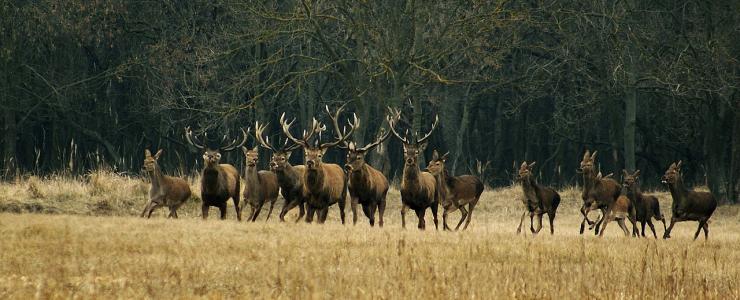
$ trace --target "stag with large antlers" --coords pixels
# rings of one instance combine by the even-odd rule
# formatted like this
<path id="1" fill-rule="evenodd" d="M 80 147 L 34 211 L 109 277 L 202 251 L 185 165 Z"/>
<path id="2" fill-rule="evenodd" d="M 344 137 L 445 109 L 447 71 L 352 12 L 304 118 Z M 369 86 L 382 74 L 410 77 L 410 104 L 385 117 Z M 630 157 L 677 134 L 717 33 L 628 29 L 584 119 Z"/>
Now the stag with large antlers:
<path id="1" fill-rule="evenodd" d="M 270 142 L 269 137 L 263 137 L 261 133 L 263 132 L 266 126 L 261 126 L 258 124 L 256 137 L 261 146 L 272 151 L 272 156 L 270 160 L 270 169 L 276 174 L 281 193 L 285 201 L 280 213 L 279 218 L 281 222 L 285 222 L 285 216 L 292 208 L 299 207 L 299 215 L 295 221 L 298 222 L 305 214 L 304 204 L 308 193 L 304 190 L 303 178 L 305 170 L 305 165 L 291 165 L 289 161 L 292 151 L 302 147 L 297 144 L 290 144 L 290 140 L 287 138 L 280 148 L 274 147 Z"/>
<path id="2" fill-rule="evenodd" d="M 608 175 L 604 177 L 597 179 L 597 172 L 595 168 L 595 159 L 598 151 L 591 153 L 588 149 L 585 153 L 581 162 L 579 172 L 583 174 L 583 187 L 582 196 L 583 204 L 581 208 L 581 212 L 583 216 L 583 220 L 580 227 L 580 233 L 583 234 L 586 222 L 590 225 L 590 229 L 595 227 L 595 234 L 598 235 L 601 223 L 603 220 L 604 213 L 610 205 L 617 200 L 621 192 L 621 185 Z M 592 221 L 588 218 L 588 214 L 592 209 L 592 202 L 596 202 L 596 206 L 602 213 L 602 217 L 596 221 Z"/>
<path id="3" fill-rule="evenodd" d="M 662 178 L 662 183 L 668 185 L 673 199 L 672 210 L 672 215 L 670 223 L 664 234 L 664 239 L 670 238 L 670 234 L 674 226 L 677 222 L 688 221 L 696 221 L 699 223 L 698 228 L 694 236 L 695 241 L 703 229 L 706 240 L 708 239 L 709 227 L 709 220 L 717 206 L 717 200 L 711 193 L 707 192 L 690 191 L 685 186 L 683 180 L 681 171 L 682 161 L 670 165 Z"/>
<path id="4" fill-rule="evenodd" d="M 430 130 L 420 138 L 416 132 L 411 137 L 403 136 L 396 131 L 395 127 L 401 116 L 401 111 L 388 108 L 389 112 L 387 119 L 392 133 L 403 143 L 404 155 L 404 166 L 401 184 L 401 193 L 402 207 L 401 211 L 402 227 L 405 228 L 406 222 L 406 213 L 409 208 L 415 211 L 419 220 L 418 229 L 425 229 L 425 213 L 427 208 L 431 209 L 436 230 L 438 227 L 438 221 L 437 214 L 439 202 L 436 180 L 434 176 L 428 172 L 422 172 L 419 167 L 418 160 L 418 156 L 422 154 L 427 145 L 427 141 L 438 124 L 439 117 L 435 117 L 435 119 Z"/>
<path id="5" fill-rule="evenodd" d="M 321 134 L 327 127 L 313 118 L 311 130 L 305 131 L 302 138 L 297 138 L 292 135 L 290 128 L 295 121 L 287 122 L 284 113 L 280 119 L 282 130 L 289 139 L 295 143 L 302 146 L 304 150 L 304 158 L 306 169 L 304 173 L 304 186 L 307 192 L 307 213 L 306 222 L 313 222 L 313 213 L 317 213 L 319 223 L 324 223 L 327 217 L 329 207 L 335 203 L 339 204 L 341 222 L 345 224 L 345 214 L 344 210 L 347 191 L 347 181 L 343 169 L 338 165 L 323 162 L 323 157 L 327 150 L 345 141 L 359 125 L 359 120 L 354 115 L 354 122 L 349 124 L 350 128 L 348 132 L 336 132 L 338 137 L 335 141 L 324 143 L 320 142 Z M 313 145 L 309 142 L 313 133 L 318 133 L 318 137 Z M 336 115 L 343 111 L 340 107 Z"/>
<path id="6" fill-rule="evenodd" d="M 242 150 L 245 156 L 246 163 L 245 174 L 246 187 L 244 191 L 244 200 L 250 205 L 251 211 L 249 218 L 252 222 L 256 221 L 264 204 L 269 201 L 270 205 L 266 220 L 267 221 L 270 217 L 277 199 L 279 190 L 278 179 L 275 173 L 267 170 L 257 170 L 257 165 L 259 158 L 259 145 L 255 145 L 252 149 L 242 146 Z M 259 123 L 256 123 L 255 136 L 260 136 L 265 127 L 260 127 Z"/>
<path id="7" fill-rule="evenodd" d="M 369 165 L 365 159 L 366 155 L 374 148 L 381 144 L 389 137 L 390 133 L 381 129 L 373 142 L 362 147 L 353 142 L 342 142 L 337 146 L 348 150 L 345 167 L 349 178 L 348 187 L 351 200 L 351 206 L 353 214 L 353 224 L 357 224 L 357 206 L 360 204 L 365 215 L 369 220 L 370 225 L 374 227 L 375 221 L 375 212 L 378 211 L 379 222 L 379 226 L 383 227 L 384 222 L 383 218 L 386 204 L 386 197 L 389 187 L 388 179 L 378 170 Z M 341 132 L 337 121 L 338 113 L 333 115 L 329 112 L 330 117 L 334 126 L 335 132 Z"/>
<path id="8" fill-rule="evenodd" d="M 554 220 L 556 216 L 557 209 L 561 200 L 560 196 L 554 189 L 538 184 L 533 173 L 533 168 L 536 162 L 527 163 L 526 161 L 521 164 L 517 177 L 517 180 L 521 185 L 524 197 L 525 210 L 521 216 L 520 223 L 517 229 L 517 235 L 521 232 L 522 223 L 528 213 L 530 217 L 530 229 L 533 234 L 537 234 L 542 229 L 542 217 L 545 212 L 548 216 L 551 234 L 554 234 Z M 537 216 L 537 228 L 534 227 L 534 217 Z"/>
<path id="9" fill-rule="evenodd" d="M 472 175 L 450 176 L 445 166 L 449 153 L 439 156 L 438 152 L 434 150 L 432 159 L 429 163 L 427 169 L 435 177 L 437 184 L 437 191 L 439 195 L 439 200 L 443 207 L 443 230 L 448 230 L 452 229 L 447 225 L 447 215 L 455 210 L 460 210 L 463 215 L 455 229 L 457 231 L 465 220 L 465 225 L 462 230 L 466 230 L 471 221 L 473 211 L 484 189 L 484 186 L 480 179 Z M 467 204 L 468 208 L 464 208 Z"/>
<path id="10" fill-rule="evenodd" d="M 149 193 L 150 199 L 142 212 L 141 217 L 145 216 L 149 218 L 154 210 L 163 206 L 167 206 L 170 212 L 167 218 L 178 218 L 177 210 L 191 195 L 190 187 L 184 179 L 162 175 L 163 174 L 157 162 L 163 152 L 161 148 L 153 157 L 149 149 L 145 149 L 144 167 L 151 179 L 151 187 Z"/>
<path id="11" fill-rule="evenodd" d="M 241 210 L 239 204 L 240 198 L 240 177 L 239 173 L 235 167 L 229 164 L 220 164 L 221 152 L 231 151 L 244 145 L 247 139 L 247 132 L 242 130 L 242 141 L 235 139 L 227 146 L 219 147 L 210 147 L 199 141 L 190 128 L 186 126 L 185 131 L 186 140 L 189 144 L 199 149 L 204 151 L 203 157 L 204 163 L 201 180 L 202 218 L 207 220 L 209 208 L 212 206 L 218 207 L 220 211 L 220 218 L 225 220 L 226 216 L 227 201 L 230 197 L 234 204 L 238 220 L 241 221 Z M 227 140 L 225 135 L 222 143 Z"/>

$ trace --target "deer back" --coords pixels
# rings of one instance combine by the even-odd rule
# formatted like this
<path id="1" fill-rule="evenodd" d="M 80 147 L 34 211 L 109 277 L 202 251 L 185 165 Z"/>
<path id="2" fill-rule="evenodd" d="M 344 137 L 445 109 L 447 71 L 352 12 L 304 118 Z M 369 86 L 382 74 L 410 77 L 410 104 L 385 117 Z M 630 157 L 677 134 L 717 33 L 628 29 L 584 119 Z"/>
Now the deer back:
<path id="1" fill-rule="evenodd" d="M 169 206 L 181 203 L 190 198 L 192 193 L 188 182 L 181 178 L 174 177 L 168 176 L 164 176 L 164 184 L 160 187 L 163 188 L 166 195 L 167 206 Z"/>
<path id="2" fill-rule="evenodd" d="M 332 199 L 337 199 L 341 198 L 344 192 L 345 184 L 345 175 L 343 169 L 338 165 L 334 164 L 322 163 L 321 168 L 317 171 L 322 173 L 319 180 L 313 183 L 308 177 L 311 172 L 305 172 L 304 179 L 304 186 L 306 186 L 308 192 L 313 195 L 323 194 L 328 195 Z"/>

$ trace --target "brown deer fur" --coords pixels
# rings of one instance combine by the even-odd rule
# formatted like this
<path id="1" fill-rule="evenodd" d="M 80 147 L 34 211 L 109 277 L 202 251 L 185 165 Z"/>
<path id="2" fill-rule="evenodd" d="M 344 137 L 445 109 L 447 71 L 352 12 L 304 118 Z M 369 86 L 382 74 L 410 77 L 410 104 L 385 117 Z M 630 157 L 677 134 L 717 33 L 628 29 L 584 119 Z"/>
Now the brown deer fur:
<path id="1" fill-rule="evenodd" d="M 157 162 L 164 150 L 159 150 L 153 157 L 147 148 L 145 152 L 144 167 L 151 179 L 151 187 L 149 193 L 149 200 L 140 216 L 149 218 L 154 210 L 160 207 L 165 206 L 169 208 L 169 213 L 168 217 L 178 218 L 177 210 L 184 202 L 190 198 L 191 194 L 190 187 L 186 181 L 180 178 L 172 177 L 163 175 Z"/>
<path id="2" fill-rule="evenodd" d="M 269 201 L 270 206 L 266 220 L 269 220 L 278 196 L 279 189 L 278 180 L 276 174 L 270 171 L 263 170 L 257 171 L 257 165 L 259 158 L 259 145 L 249 149 L 242 147 L 245 157 L 246 162 L 245 175 L 246 186 L 243 195 L 245 200 L 250 206 L 251 210 L 249 218 L 253 223 L 256 220 L 264 204 Z"/>
<path id="3" fill-rule="evenodd" d="M 303 182 L 307 195 L 306 201 L 307 207 L 307 213 L 306 222 L 312 222 L 314 212 L 318 213 L 318 223 L 324 223 L 327 217 L 329 207 L 335 203 L 339 204 L 341 223 L 345 224 L 345 214 L 344 209 L 346 200 L 347 188 L 347 180 L 344 171 L 339 165 L 326 163 L 323 162 L 323 156 L 329 148 L 335 146 L 343 141 L 350 136 L 355 127 L 359 125 L 356 116 L 349 133 L 337 133 L 340 138 L 333 142 L 320 144 L 317 140 L 315 145 L 310 145 L 309 141 L 311 133 L 305 134 L 302 139 L 298 139 L 292 136 L 290 132 L 290 127 L 293 122 L 287 123 L 284 118 L 284 113 L 280 120 L 283 131 L 290 140 L 297 144 L 303 146 L 304 154 L 305 168 Z M 321 132 L 327 128 L 314 119 L 312 127 L 309 132 Z M 337 116 L 341 109 L 337 112 Z"/>
<path id="4" fill-rule="evenodd" d="M 597 150 L 592 154 L 587 150 L 580 164 L 580 171 L 583 175 L 583 187 L 582 196 L 583 204 L 581 208 L 581 212 L 583 216 L 583 220 L 580 227 L 580 233 L 583 235 L 585 223 L 596 227 L 595 233 L 598 235 L 600 227 L 603 217 L 595 222 L 588 219 L 588 213 L 592 208 L 592 203 L 596 202 L 596 207 L 602 211 L 602 217 L 609 205 L 617 199 L 621 191 L 621 186 L 618 182 L 611 178 L 605 178 L 597 179 L 597 173 L 595 169 L 595 161 Z"/>
<path id="5" fill-rule="evenodd" d="M 241 210 L 239 206 L 240 196 L 240 177 L 239 173 L 235 167 L 229 164 L 220 164 L 221 155 L 220 151 L 230 151 L 242 146 L 246 141 L 246 132 L 243 132 L 243 140 L 239 143 L 235 140 L 228 146 L 215 149 L 211 149 L 198 142 L 196 138 L 192 136 L 192 132 L 190 128 L 186 128 L 186 138 L 189 143 L 197 148 L 204 150 L 203 158 L 205 165 L 201 174 L 202 219 L 207 219 L 209 207 L 214 206 L 219 208 L 221 220 L 226 218 L 226 202 L 230 197 L 234 204 L 238 220 L 241 221 Z"/>
<path id="6" fill-rule="evenodd" d="M 528 163 L 526 161 L 521 164 L 518 174 L 517 180 L 521 185 L 524 197 L 525 210 L 520 219 L 520 223 L 517 229 L 517 235 L 521 232 L 522 223 L 528 213 L 530 217 L 530 229 L 533 234 L 537 234 L 542 229 L 542 215 L 546 213 L 549 219 L 550 229 L 551 234 L 554 234 L 554 220 L 556 216 L 557 209 L 561 200 L 560 196 L 554 189 L 538 184 L 533 174 L 533 167 L 537 162 Z M 537 228 L 534 227 L 534 219 L 535 215 L 538 219 L 537 224 Z"/>
<path id="7" fill-rule="evenodd" d="M 434 149 L 433 157 L 428 166 L 427 169 L 435 178 L 437 185 L 438 197 L 443 209 L 443 230 L 451 230 L 447 223 L 447 215 L 454 210 L 460 210 L 462 215 L 460 220 L 455 229 L 457 231 L 465 220 L 465 225 L 462 230 L 466 230 L 471 221 L 473 211 L 484 189 L 483 183 L 476 177 L 471 175 L 449 176 L 448 172 L 445 167 L 449 152 L 440 157 L 437 151 Z M 467 204 L 468 208 L 464 208 Z"/>
<path id="8" fill-rule="evenodd" d="M 353 141 L 348 146 L 347 161 L 345 165 L 349 178 L 348 187 L 351 200 L 351 204 L 353 215 L 353 224 L 357 224 L 357 205 L 360 204 L 365 215 L 369 220 L 370 225 L 374 227 L 375 221 L 375 211 L 378 210 L 379 226 L 383 228 L 384 222 L 383 218 L 386 204 L 386 197 L 389 187 L 388 179 L 379 171 L 368 164 L 365 159 L 365 155 L 373 148 L 372 144 L 362 148 L 357 148 Z M 378 140 L 381 142 L 386 138 L 382 137 Z"/>
<path id="9" fill-rule="evenodd" d="M 666 226 L 665 219 L 660 210 L 660 206 L 657 197 L 649 195 L 642 194 L 639 187 L 639 178 L 640 170 L 636 170 L 633 174 L 629 174 L 627 170 L 623 170 L 624 177 L 623 182 L 623 186 L 628 189 L 627 195 L 630 200 L 635 204 L 637 221 L 641 223 L 641 233 L 644 238 L 645 236 L 645 227 L 647 223 L 657 240 L 657 235 L 652 221 L 652 217 L 663 222 L 665 232 Z"/>
<path id="10" fill-rule="evenodd" d="M 415 211 L 419 220 L 418 225 L 418 229 L 425 230 L 425 213 L 427 208 L 431 209 L 436 230 L 438 227 L 438 219 L 437 215 L 439 200 L 437 190 L 436 180 L 432 174 L 428 172 L 423 172 L 419 169 L 418 160 L 418 156 L 422 154 L 427 145 L 426 141 L 434 130 L 438 122 L 436 117 L 431 129 L 425 136 L 420 139 L 414 135 L 412 141 L 398 134 L 394 128 L 394 123 L 400 119 L 400 112 L 389 109 L 391 113 L 387 119 L 392 133 L 403 143 L 404 157 L 404 165 L 400 191 L 401 195 L 402 205 L 401 215 L 402 219 L 402 227 L 405 228 L 406 222 L 406 213 L 409 208 Z"/>
<path id="11" fill-rule="evenodd" d="M 686 188 L 683 181 L 681 171 L 682 161 L 673 164 L 668 169 L 662 178 L 662 182 L 668 185 L 673 199 L 672 210 L 672 215 L 670 223 L 664 234 L 664 239 L 670 238 L 670 234 L 675 223 L 685 221 L 695 221 L 699 222 L 698 228 L 694 236 L 694 241 L 698 238 L 700 231 L 704 229 L 705 239 L 708 239 L 709 227 L 708 222 L 717 206 L 717 200 L 710 192 L 703 192 L 691 191 Z"/>
<path id="12" fill-rule="evenodd" d="M 620 192 L 620 194 L 615 201 L 609 202 L 606 210 L 604 211 L 603 222 L 599 236 L 603 236 L 609 222 L 616 220 L 626 236 L 629 236 L 629 231 L 624 222 L 625 219 L 629 220 L 633 227 L 633 237 L 638 235 L 636 227 L 636 211 L 634 203 L 628 196 L 629 191 L 627 187 L 623 187 Z M 595 209 L 601 205 L 596 201 L 591 202 L 592 208 Z M 603 180 L 600 172 L 597 176 L 597 180 Z"/>

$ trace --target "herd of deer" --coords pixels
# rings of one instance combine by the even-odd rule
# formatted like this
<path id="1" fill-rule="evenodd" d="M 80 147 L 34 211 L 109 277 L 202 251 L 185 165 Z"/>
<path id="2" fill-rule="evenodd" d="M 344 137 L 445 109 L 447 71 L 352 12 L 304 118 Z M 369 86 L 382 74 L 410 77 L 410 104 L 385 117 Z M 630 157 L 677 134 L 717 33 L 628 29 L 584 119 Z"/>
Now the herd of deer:
<path id="1" fill-rule="evenodd" d="M 354 225 L 357 221 L 357 205 L 361 205 L 370 225 L 374 227 L 376 209 L 378 213 L 378 223 L 382 228 L 389 182 L 385 176 L 366 162 L 365 157 L 367 153 L 384 142 L 391 133 L 403 143 L 404 165 L 400 188 L 402 228 L 406 227 L 406 213 L 411 208 L 418 216 L 418 229 L 425 229 L 425 215 L 427 208 L 432 211 L 435 228 L 439 227 L 437 215 L 439 204 L 443 207 L 443 230 L 451 230 L 446 221 L 449 213 L 460 210 L 462 216 L 455 230 L 465 223 L 464 230 L 470 224 L 473 211 L 484 189 L 483 183 L 472 175 L 450 176 L 445 168 L 448 153 L 440 156 L 434 149 L 432 159 L 424 170 L 420 168 L 418 158 L 426 148 L 427 141 L 439 123 L 436 117 L 429 131 L 422 136 L 416 132 L 401 134 L 395 128 L 401 117 L 401 111 L 389 108 L 386 118 L 390 131 L 380 129 L 373 142 L 361 147 L 349 139 L 361 123 L 355 114 L 342 130 L 338 121 L 343 106 L 333 113 L 327 107 L 326 111 L 332 123 L 335 135 L 331 141 L 321 142 L 322 134 L 328 127 L 315 119 L 299 138 L 290 133 L 295 120 L 287 121 L 284 113 L 280 119 L 281 130 L 287 139 L 276 148 L 263 134 L 267 126 L 256 122 L 253 134 L 256 143 L 251 149 L 244 146 L 252 133 L 251 127 L 242 131 L 241 140 L 234 140 L 226 146 L 210 147 L 200 141 L 188 126 L 184 131 L 188 143 L 203 151 L 204 166 L 201 175 L 202 218 L 207 219 L 210 206 L 219 208 L 221 220 L 226 217 L 227 200 L 232 199 L 238 220 L 242 221 L 242 210 L 244 206 L 240 206 L 241 176 L 234 166 L 220 163 L 221 153 L 241 148 L 245 156 L 246 164 L 244 175 L 245 187 L 243 197 L 250 207 L 249 221 L 255 222 L 264 204 L 269 202 L 268 221 L 280 192 L 286 201 L 279 215 L 281 222 L 292 208 L 299 207 L 298 221 L 304 217 L 306 222 L 312 222 L 315 214 L 319 223 L 325 223 L 330 206 L 338 204 L 341 222 L 345 223 L 345 208 L 347 193 L 350 197 Z M 579 171 L 583 176 L 581 235 L 587 223 L 601 237 L 610 221 L 616 221 L 628 237 L 629 233 L 625 220 L 632 224 L 632 236 L 645 236 L 645 224 L 649 225 L 653 235 L 657 238 L 652 219 L 660 220 L 664 226 L 664 238 L 668 238 L 676 222 L 696 220 L 699 224 L 694 239 L 703 231 L 708 238 L 708 221 L 717 206 L 717 201 L 710 193 L 686 190 L 681 173 L 681 162 L 671 164 L 661 181 L 669 187 L 673 199 L 671 223 L 667 228 L 656 197 L 642 194 L 639 187 L 640 170 L 630 173 L 623 169 L 623 181 L 621 185 L 609 175 L 605 176 L 595 170 L 596 152 L 585 151 Z M 529 213 L 531 233 L 536 234 L 542 229 L 542 215 L 548 214 L 550 233 L 554 235 L 554 221 L 561 198 L 555 190 L 537 183 L 533 171 L 534 163 L 523 162 L 515 180 L 521 185 L 525 209 L 517 229 L 519 234 L 525 218 Z M 145 149 L 144 167 L 151 178 L 150 198 L 141 215 L 149 217 L 156 208 L 166 206 L 170 211 L 168 217 L 177 218 L 177 209 L 192 195 L 188 183 L 183 179 L 163 175 L 157 163 L 162 150 L 153 155 Z M 323 156 L 332 146 L 347 150 L 345 167 L 323 161 Z M 260 146 L 271 151 L 270 170 L 257 170 Z M 289 161 L 292 151 L 303 148 L 304 165 L 291 165 Z M 598 210 L 601 214 L 594 222 L 588 218 L 589 211 Z M 641 231 L 636 228 L 638 220 L 642 226 Z"/>

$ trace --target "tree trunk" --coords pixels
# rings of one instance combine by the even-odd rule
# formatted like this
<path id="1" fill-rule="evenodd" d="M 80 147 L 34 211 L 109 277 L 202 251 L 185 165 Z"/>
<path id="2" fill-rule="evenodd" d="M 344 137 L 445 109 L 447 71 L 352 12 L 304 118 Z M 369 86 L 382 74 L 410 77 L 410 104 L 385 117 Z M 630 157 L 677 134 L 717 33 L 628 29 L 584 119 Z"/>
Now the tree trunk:
<path id="1" fill-rule="evenodd" d="M 635 147 L 636 119 L 636 106 L 637 90 L 631 86 L 627 92 L 627 96 L 625 99 L 625 109 L 626 111 L 625 115 L 624 138 L 624 153 L 625 167 L 628 171 L 633 172 L 636 170 Z"/>
<path id="2" fill-rule="evenodd" d="M 3 139 L 4 143 L 3 152 L 3 161 L 4 171 L 2 175 L 7 179 L 9 179 L 16 173 L 17 165 L 16 160 L 17 136 L 18 136 L 15 111 L 7 108 L 4 113 L 4 134 Z"/>
<path id="3" fill-rule="evenodd" d="M 734 111 L 734 122 L 732 133 L 731 172 L 729 184 L 730 191 L 729 194 L 730 195 L 729 200 L 731 203 L 736 204 L 740 202 L 740 101 L 736 101 Z"/>

